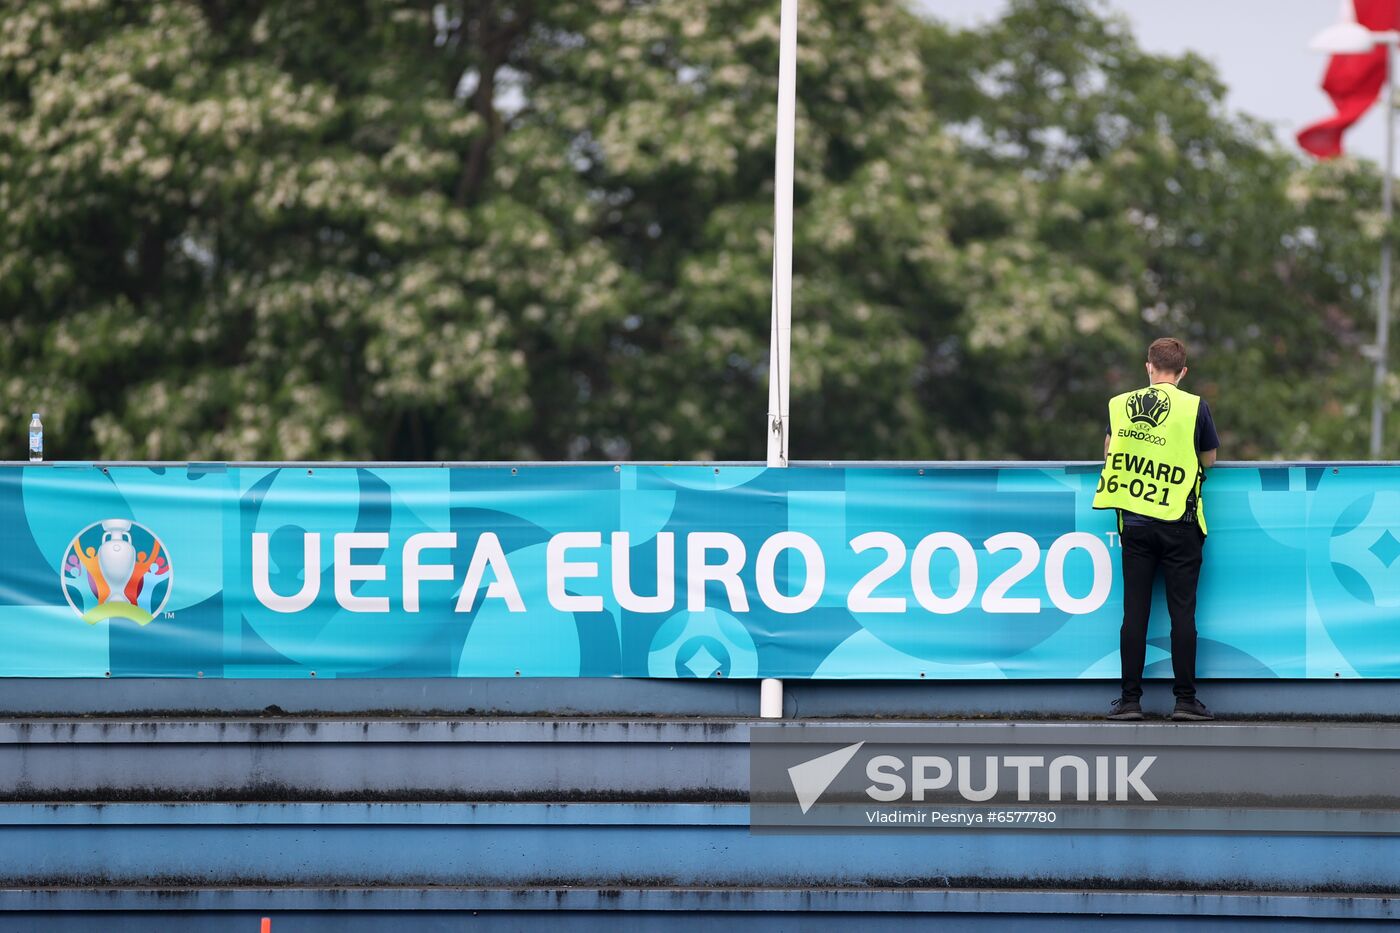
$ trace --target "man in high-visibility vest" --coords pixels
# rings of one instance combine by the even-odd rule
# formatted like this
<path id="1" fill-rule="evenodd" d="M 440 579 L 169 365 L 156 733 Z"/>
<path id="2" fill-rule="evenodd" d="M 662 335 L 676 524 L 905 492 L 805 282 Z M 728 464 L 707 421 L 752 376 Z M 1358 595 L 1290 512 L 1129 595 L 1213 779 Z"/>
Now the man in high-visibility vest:
<path id="1" fill-rule="evenodd" d="M 1154 581 L 1160 568 L 1165 578 L 1166 601 L 1171 621 L 1171 652 L 1176 700 L 1172 720 L 1209 720 L 1215 717 L 1196 697 L 1195 672 L 1196 640 L 1195 607 L 1206 525 L 1201 492 L 1206 470 L 1215 462 L 1219 441 L 1206 401 L 1178 387 L 1187 371 L 1185 345 L 1173 338 L 1160 338 L 1149 345 L 1146 364 L 1149 386 L 1116 396 L 1109 403 L 1109 428 L 1105 443 L 1105 462 L 1093 502 L 1094 508 L 1118 509 L 1124 591 L 1123 623 L 1120 632 L 1121 696 L 1110 705 L 1109 720 L 1143 720 L 1141 702 L 1147 631 Z"/>

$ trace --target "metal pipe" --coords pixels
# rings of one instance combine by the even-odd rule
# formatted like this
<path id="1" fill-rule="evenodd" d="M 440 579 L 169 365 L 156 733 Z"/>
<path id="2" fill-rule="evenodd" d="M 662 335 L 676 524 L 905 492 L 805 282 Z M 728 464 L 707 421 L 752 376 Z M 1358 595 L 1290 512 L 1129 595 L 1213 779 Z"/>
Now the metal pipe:
<path id="1" fill-rule="evenodd" d="M 775 210 L 769 382 L 769 408 L 767 424 L 767 461 L 769 466 L 786 466 L 789 447 L 789 373 L 791 314 L 793 197 L 797 33 L 797 0 L 781 0 L 779 59 L 779 87 L 777 111 L 775 172 Z"/>
<path id="2" fill-rule="evenodd" d="M 216 462 L 121 460 L 79 461 L 49 461 L 39 464 L 16 460 L 0 460 L 0 469 L 17 468 L 45 470 L 100 469 L 107 468 L 244 469 L 483 469 L 518 468 L 573 469 L 602 467 L 657 468 L 682 468 L 759 469 L 767 465 L 760 461 L 489 461 L 221 461 Z M 1040 471 L 1072 468 L 1076 471 L 1088 470 L 1096 475 L 1104 463 L 1100 460 L 1088 460 L 977 460 L 955 461 L 891 460 L 834 460 L 790 461 L 789 466 L 810 469 L 879 469 L 965 472 L 971 469 L 1032 470 Z M 1400 460 L 1377 461 L 1363 460 L 1302 460 L 1218 461 L 1212 469 L 1225 468 L 1279 469 L 1292 467 L 1321 469 L 1376 466 L 1400 467 Z"/>
<path id="3" fill-rule="evenodd" d="M 1374 460 L 1380 459 L 1382 452 L 1385 415 L 1387 410 L 1388 342 L 1392 276 L 1392 246 L 1390 229 L 1394 213 L 1393 200 L 1395 89 L 1393 74 L 1395 59 L 1395 41 L 1386 41 L 1386 140 L 1382 197 L 1385 228 L 1382 235 L 1380 277 L 1377 301 L 1377 321 L 1373 394 L 1370 442 L 1370 457 Z"/>
<path id="4" fill-rule="evenodd" d="M 777 113 L 775 167 L 775 210 L 767 435 L 767 466 L 787 467 L 789 451 L 789 413 L 793 206 L 797 33 L 797 0 L 781 0 L 779 48 L 779 79 Z M 766 678 L 760 686 L 760 717 L 781 719 L 783 710 L 783 685 L 780 679 Z"/>
<path id="5" fill-rule="evenodd" d="M 16 460 L 0 460 L 0 468 L 59 470 L 112 468 L 237 469 L 477 469 L 523 468 L 572 469 L 604 467 L 655 468 L 718 468 L 759 469 L 767 465 L 760 461 L 345 461 L 160 461 L 137 460 L 49 461 L 39 464 Z M 955 461 L 895 460 L 834 460 L 790 461 L 789 466 L 810 469 L 879 469 L 965 472 L 971 469 L 1032 470 L 1040 471 L 1073 468 L 1076 472 L 1087 470 L 1097 475 L 1103 464 L 1101 460 L 977 460 Z M 1400 467 L 1400 460 L 1376 461 L 1363 460 L 1301 460 L 1217 461 L 1215 468 L 1279 469 L 1295 467 L 1320 469 L 1377 466 Z"/>

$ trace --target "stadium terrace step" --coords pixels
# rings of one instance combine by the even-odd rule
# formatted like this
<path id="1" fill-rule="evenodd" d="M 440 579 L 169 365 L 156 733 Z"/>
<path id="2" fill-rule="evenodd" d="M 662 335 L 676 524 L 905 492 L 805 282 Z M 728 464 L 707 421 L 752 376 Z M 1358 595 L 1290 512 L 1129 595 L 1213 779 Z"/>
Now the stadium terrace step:
<path id="1" fill-rule="evenodd" d="M 682 680 L 599 678 L 408 678 L 340 680 L 277 680 L 129 678 L 109 679 L 0 679 L 0 716 L 119 716 L 256 717 L 268 711 L 278 715 L 440 716 L 687 717 L 749 718 L 758 714 L 759 688 L 755 681 Z M 803 719 L 965 717 L 1037 718 L 1100 717 L 1118 688 L 1109 681 L 807 681 L 785 681 L 785 717 Z M 1400 693 L 1391 681 L 1370 679 L 1300 680 L 1212 680 L 1201 684 L 1202 697 L 1219 715 L 1229 718 L 1284 718 L 1400 721 Z M 1170 711 L 1170 682 L 1148 682 L 1144 705 L 1150 714 Z"/>
<path id="2" fill-rule="evenodd" d="M 0 800 L 60 802 L 217 801 L 372 801 L 716 802 L 745 803 L 749 800 L 750 740 L 753 730 L 775 728 L 758 720 L 504 718 L 410 718 L 282 718 L 204 721 L 173 719 L 33 719 L 0 721 Z M 1162 808 L 1200 807 L 1376 812 L 1386 825 L 1400 818 L 1400 787 L 1392 779 L 1400 765 L 1400 723 L 1235 723 L 983 721 L 803 721 L 804 730 L 828 730 L 839 741 L 876 740 L 916 729 L 923 742 L 985 754 L 1039 755 L 1045 763 L 1065 753 L 1091 761 L 1137 752 L 1156 754 L 1150 781 Z M 1006 780 L 995 801 L 1015 802 L 1013 782 Z M 1299 772 L 1327 773 L 1332 778 L 1299 782 Z M 1043 790 L 1046 773 L 1029 777 Z"/>
<path id="3" fill-rule="evenodd" d="M 1400 837 L 1389 835 L 1174 833 L 1170 839 L 1131 833 L 1037 832 L 960 828 L 939 834 L 901 833 L 845 836 L 836 844 L 813 845 L 804 838 L 750 833 L 748 807 L 742 804 L 609 803 L 306 803 L 190 804 L 0 804 L 0 887 L 18 889 L 101 886 L 174 887 L 272 886 L 317 887 L 469 885 L 495 887 L 770 887 L 816 889 L 844 887 L 1161 890 L 1290 892 L 1323 894 L 1392 892 L 1400 887 Z"/>
<path id="4" fill-rule="evenodd" d="M 842 717 L 806 717 L 803 726 L 867 730 L 932 729 L 956 743 L 978 739 L 997 752 L 1053 750 L 1062 731 L 1089 757 L 1138 742 L 1169 750 L 1150 774 L 1162 807 L 1121 810 L 1131 821 L 1117 832 L 999 830 L 983 827 L 810 839 L 751 831 L 749 740 L 766 722 L 752 718 L 755 684 L 596 682 L 596 697 L 570 683 L 553 693 L 507 680 L 490 685 L 401 683 L 279 685 L 266 693 L 195 681 L 142 694 L 129 683 L 95 682 L 62 696 L 55 681 L 27 694 L 27 714 L 0 722 L 0 927 L 29 924 L 57 930 L 256 929 L 257 916 L 274 916 L 274 930 L 434 929 L 467 922 L 485 929 L 520 929 L 563 919 L 571 929 L 718 929 L 800 917 L 804 929 L 898 929 L 936 916 L 954 929 L 1005 930 L 1032 919 L 1073 929 L 1230 929 L 1265 922 L 1271 930 L 1309 929 L 1320 923 L 1366 928 L 1400 921 L 1400 835 L 1385 832 L 1400 812 L 1390 759 L 1400 756 L 1400 727 L 1379 684 L 1307 684 L 1324 715 L 1308 720 L 1110 723 L 1097 720 L 1103 684 L 1006 685 L 799 685 L 788 696 L 806 711 L 842 706 Z M 1308 698 L 1284 683 L 1250 682 L 1233 694 L 1213 683 L 1207 697 L 1228 716 L 1231 698 L 1250 697 L 1257 715 L 1297 716 Z M 164 706 L 212 685 L 193 715 L 133 715 L 129 710 Z M 1202 768 L 1203 755 L 1245 747 L 1244 771 Z M 1038 719 L 997 716 L 1008 695 L 1043 705 Z M 1327 719 L 1324 710 L 1351 697 L 1373 721 Z M 1321 792 L 1299 798 L 1286 776 L 1322 773 Z M 923 696 L 941 698 L 920 717 L 893 717 Z M 495 715 L 425 715 L 452 707 L 497 710 Z M 277 708 L 257 716 L 237 712 L 264 699 Z M 607 716 L 633 704 L 653 715 Z M 1053 709 L 1076 711 L 1079 719 L 1050 720 Z M 0 700 L 21 695 L 0 682 Z"/>
<path id="5" fill-rule="evenodd" d="M 600 800 L 747 801 L 749 723 L 731 720 L 489 719 L 322 719 L 282 718 L 205 721 L 161 719 L 40 719 L 0 721 L 0 800 L 168 801 L 175 800 L 265 801 Z"/>
<path id="6" fill-rule="evenodd" d="M 1018 929 L 1032 919 L 1052 928 L 1106 930 L 1216 930 L 1241 928 L 1298 931 L 1345 925 L 1348 930 L 1377 929 L 1395 922 L 1393 899 L 1380 896 L 1335 897 L 1287 893 L 1245 894 L 1096 890 L 859 888 L 829 889 L 752 888 L 502 887 L 395 887 L 379 885 L 359 888 L 312 887 L 58 888 L 0 891 L 0 919 L 24 917 L 43 929 L 60 931 L 182 929 L 235 933 L 257 930 L 259 917 L 271 916 L 273 933 L 286 929 L 307 933 L 382 930 L 390 923 L 395 931 L 438 930 L 469 926 L 474 930 L 520 929 L 557 923 L 571 930 L 638 930 L 723 931 L 746 926 L 790 928 L 800 923 L 802 930 L 908 930 L 911 924 L 938 922 L 941 929 L 1000 931 Z"/>

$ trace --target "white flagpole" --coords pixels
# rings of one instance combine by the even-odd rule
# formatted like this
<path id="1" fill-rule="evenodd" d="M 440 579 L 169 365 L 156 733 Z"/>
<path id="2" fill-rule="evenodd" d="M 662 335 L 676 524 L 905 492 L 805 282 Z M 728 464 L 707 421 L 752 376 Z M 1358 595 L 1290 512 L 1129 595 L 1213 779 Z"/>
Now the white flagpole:
<path id="1" fill-rule="evenodd" d="M 787 467 L 789 446 L 789 376 L 791 313 L 793 195 L 797 40 L 797 0 L 781 0 L 780 49 L 775 171 L 775 214 L 770 358 L 767 462 L 769 466 Z"/>
<path id="2" fill-rule="evenodd" d="M 1386 58 L 1386 84 L 1385 97 L 1386 119 L 1386 141 L 1382 196 L 1385 227 L 1382 243 L 1378 300 L 1369 455 L 1372 460 L 1382 459 L 1385 415 L 1387 407 L 1388 351 L 1392 277 L 1392 248 L 1390 226 L 1394 213 L 1393 184 L 1394 168 L 1396 88 L 1393 70 L 1396 59 L 1396 41 L 1392 36 L 1385 40 Z"/>
<path id="3" fill-rule="evenodd" d="M 793 194 L 797 38 L 797 0 L 781 0 L 778 102 L 776 136 L 774 256 L 773 260 L 768 417 L 767 422 L 767 466 L 787 467 L 789 451 L 789 412 Z M 760 714 L 762 718 L 782 718 L 782 680 L 769 678 L 761 681 Z"/>

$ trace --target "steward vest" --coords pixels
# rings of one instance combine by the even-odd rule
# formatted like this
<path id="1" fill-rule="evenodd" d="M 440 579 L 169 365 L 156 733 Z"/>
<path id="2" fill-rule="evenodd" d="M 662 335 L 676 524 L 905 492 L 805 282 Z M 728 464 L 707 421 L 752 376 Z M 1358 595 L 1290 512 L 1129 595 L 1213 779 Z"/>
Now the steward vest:
<path id="1" fill-rule="evenodd" d="M 1182 520 L 1189 498 L 1195 495 L 1197 520 L 1204 533 L 1206 526 L 1200 495 L 1202 473 L 1195 445 L 1195 434 L 1200 398 L 1166 382 L 1115 396 L 1109 403 L 1110 438 L 1107 455 L 1093 502 L 1095 509 L 1119 509 L 1164 521 Z"/>

